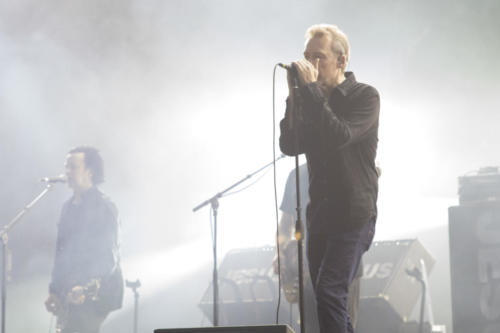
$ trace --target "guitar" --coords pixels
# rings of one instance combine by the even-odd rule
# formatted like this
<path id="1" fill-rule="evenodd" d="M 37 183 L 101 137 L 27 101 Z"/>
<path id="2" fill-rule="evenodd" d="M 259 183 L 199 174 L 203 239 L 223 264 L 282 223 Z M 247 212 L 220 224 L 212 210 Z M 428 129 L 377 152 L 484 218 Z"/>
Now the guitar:
<path id="1" fill-rule="evenodd" d="M 61 333 L 66 326 L 69 318 L 69 313 L 71 305 L 81 305 L 87 300 L 96 301 L 100 299 L 98 295 L 101 287 L 100 279 L 93 279 L 85 285 L 77 285 L 71 288 L 71 289 L 62 300 L 58 298 L 50 300 L 50 297 L 46 305 L 47 307 L 57 318 L 56 328 L 55 333 Z"/>
<path id="2" fill-rule="evenodd" d="M 299 299 L 299 288 L 298 265 L 297 241 L 293 239 L 288 240 L 282 248 L 281 260 L 282 270 L 281 268 L 282 289 L 284 293 L 286 300 L 290 303 L 297 303 Z M 304 265 L 304 282 L 310 279 L 308 270 L 306 265 Z"/>

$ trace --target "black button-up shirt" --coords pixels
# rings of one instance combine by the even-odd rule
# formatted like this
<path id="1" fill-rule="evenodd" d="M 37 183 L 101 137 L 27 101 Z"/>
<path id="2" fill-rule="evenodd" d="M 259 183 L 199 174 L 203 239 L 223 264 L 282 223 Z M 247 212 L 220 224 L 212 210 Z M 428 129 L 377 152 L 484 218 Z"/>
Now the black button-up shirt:
<path id="1" fill-rule="evenodd" d="M 115 205 L 102 193 L 97 188 L 93 187 L 81 195 L 83 200 L 78 204 L 73 203 L 73 198 L 69 199 L 64 205 L 62 209 L 58 230 L 55 259 L 49 291 L 59 296 L 60 300 L 65 300 L 66 294 L 76 285 L 84 286 L 94 279 L 99 279 L 101 283 L 101 289 L 99 290 L 100 306 L 106 310 L 120 308 L 123 295 L 123 284 L 120 267 L 118 233 L 119 226 L 117 218 L 118 213 Z"/>
<path id="2" fill-rule="evenodd" d="M 298 89 L 298 96 L 294 102 L 296 113 L 292 120 L 292 110 L 288 102 L 285 117 L 281 122 L 280 149 L 287 155 L 306 154 L 309 172 L 309 186 L 310 202 L 307 208 L 307 220 L 309 232 L 316 233 L 359 227 L 371 220 L 375 220 L 377 213 L 376 205 L 378 190 L 378 178 L 375 161 L 378 139 L 378 132 L 380 101 L 378 92 L 371 86 L 357 82 L 352 72 L 345 72 L 346 79 L 334 89 L 327 99 L 317 83 L 310 83 Z"/>

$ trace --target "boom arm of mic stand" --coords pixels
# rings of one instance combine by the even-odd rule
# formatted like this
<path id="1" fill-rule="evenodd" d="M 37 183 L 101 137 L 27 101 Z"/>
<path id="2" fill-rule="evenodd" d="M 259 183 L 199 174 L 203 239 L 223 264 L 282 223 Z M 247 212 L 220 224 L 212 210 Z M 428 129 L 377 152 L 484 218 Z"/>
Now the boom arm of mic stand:
<path id="1" fill-rule="evenodd" d="M 6 226 L 5 225 L 1 231 L 0 229 L 0 237 L 2 238 L 6 237 L 8 233 L 27 212 L 44 196 L 45 196 L 52 187 L 52 184 L 47 184 L 46 188 L 36 197 L 19 212 Z"/>
<path id="2" fill-rule="evenodd" d="M 52 186 L 51 184 L 47 184 L 46 188 L 33 200 L 22 209 L 0 232 L 0 237 L 2 244 L 2 270 L 1 293 L 1 333 L 5 333 L 6 313 L 6 294 L 7 264 L 7 255 L 8 233 L 35 204 L 44 196 L 48 193 Z"/>
<path id="3" fill-rule="evenodd" d="M 252 177 L 256 174 L 260 172 L 268 167 L 277 161 L 285 157 L 285 156 L 286 155 L 282 154 L 273 161 L 267 164 L 250 174 L 246 176 L 232 185 L 208 199 L 204 201 L 198 205 L 193 208 L 192 211 L 195 212 L 205 206 L 214 202 L 217 202 L 218 199 L 224 196 L 224 194 Z"/>

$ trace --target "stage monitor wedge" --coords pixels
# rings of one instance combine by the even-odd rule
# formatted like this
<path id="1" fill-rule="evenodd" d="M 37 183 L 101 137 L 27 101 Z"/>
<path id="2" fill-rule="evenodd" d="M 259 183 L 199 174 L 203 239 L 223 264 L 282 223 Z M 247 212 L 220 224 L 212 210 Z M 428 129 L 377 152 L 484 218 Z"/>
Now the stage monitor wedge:
<path id="1" fill-rule="evenodd" d="M 210 327 L 188 328 L 179 328 L 159 329 L 155 329 L 153 333 L 296 333 L 287 325 L 266 325 L 262 326 L 228 326 Z"/>

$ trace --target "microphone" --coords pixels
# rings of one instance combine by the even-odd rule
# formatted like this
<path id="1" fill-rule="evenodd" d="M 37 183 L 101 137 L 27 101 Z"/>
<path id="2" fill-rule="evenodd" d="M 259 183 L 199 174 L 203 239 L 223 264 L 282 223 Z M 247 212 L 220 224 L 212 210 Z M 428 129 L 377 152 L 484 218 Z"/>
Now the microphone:
<path id="1" fill-rule="evenodd" d="M 51 184 L 56 183 L 66 183 L 67 181 L 67 179 L 65 175 L 63 174 L 61 174 L 55 177 L 45 177 L 41 179 L 40 178 L 40 182 L 43 182 Z"/>
<path id="2" fill-rule="evenodd" d="M 278 63 L 278 66 L 289 71 L 293 70 L 294 68 L 293 66 L 281 63 Z"/>
<path id="3" fill-rule="evenodd" d="M 277 65 L 282 68 L 287 70 L 287 71 L 294 81 L 294 88 L 298 88 L 298 74 L 296 66 L 284 64 L 282 63 L 278 63 Z"/>
<path id="4" fill-rule="evenodd" d="M 409 268 L 405 269 L 405 270 L 408 275 L 413 277 L 420 281 L 422 280 L 422 272 L 416 267 L 414 267 L 414 268 L 410 270 Z"/>

